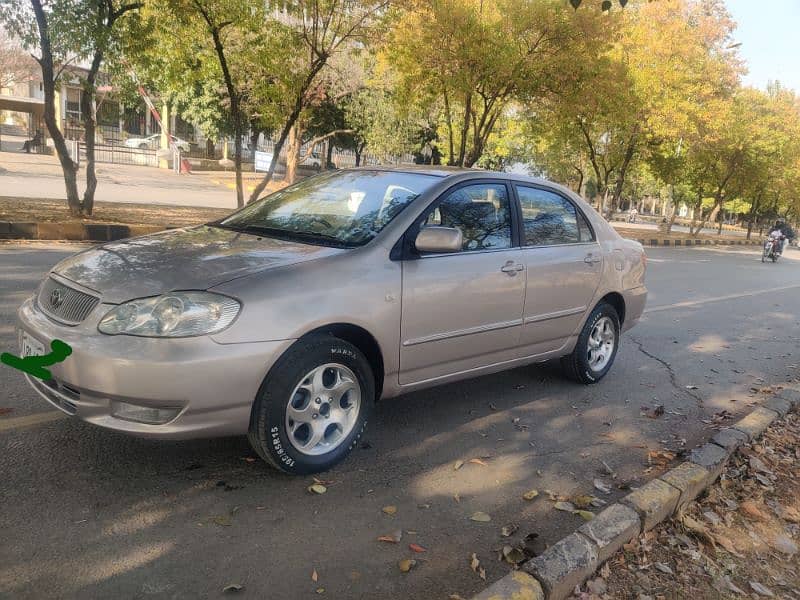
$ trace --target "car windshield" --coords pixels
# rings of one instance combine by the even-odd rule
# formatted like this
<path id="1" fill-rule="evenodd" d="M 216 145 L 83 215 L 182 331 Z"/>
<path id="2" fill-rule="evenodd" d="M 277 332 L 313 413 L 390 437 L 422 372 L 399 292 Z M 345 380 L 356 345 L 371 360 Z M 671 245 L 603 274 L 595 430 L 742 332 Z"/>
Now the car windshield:
<path id="1" fill-rule="evenodd" d="M 439 177 L 414 173 L 383 171 L 362 171 L 358 170 L 321 174 L 307 179 L 263 198 L 215 224 L 220 227 L 273 237 L 282 237 L 311 243 L 347 247 L 361 246 L 369 242 L 409 204 L 437 181 Z"/>

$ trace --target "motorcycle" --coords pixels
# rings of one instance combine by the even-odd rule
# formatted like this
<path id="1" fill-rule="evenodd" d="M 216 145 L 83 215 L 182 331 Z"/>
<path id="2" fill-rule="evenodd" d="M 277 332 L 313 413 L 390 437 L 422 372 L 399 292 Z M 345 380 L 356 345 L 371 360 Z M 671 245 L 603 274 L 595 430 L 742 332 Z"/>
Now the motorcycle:
<path id="1" fill-rule="evenodd" d="M 780 236 L 771 236 L 767 238 L 764 245 L 761 259 L 763 264 L 768 259 L 775 263 L 781 255 L 783 242 L 786 237 L 782 235 Z"/>

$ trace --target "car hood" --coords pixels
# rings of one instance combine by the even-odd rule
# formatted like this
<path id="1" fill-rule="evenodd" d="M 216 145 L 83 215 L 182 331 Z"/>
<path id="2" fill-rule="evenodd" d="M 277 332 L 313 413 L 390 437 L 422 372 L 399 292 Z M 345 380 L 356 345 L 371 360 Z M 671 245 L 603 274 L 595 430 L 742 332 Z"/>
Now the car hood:
<path id="1" fill-rule="evenodd" d="M 106 244 L 80 253 L 61 262 L 54 267 L 54 272 L 102 295 L 102 302 L 116 303 L 178 290 L 194 290 L 207 289 L 228 281 L 270 268 L 295 264 L 346 251 L 342 249 L 318 246 L 246 234 L 209 226 L 200 226 L 158 233 Z"/>

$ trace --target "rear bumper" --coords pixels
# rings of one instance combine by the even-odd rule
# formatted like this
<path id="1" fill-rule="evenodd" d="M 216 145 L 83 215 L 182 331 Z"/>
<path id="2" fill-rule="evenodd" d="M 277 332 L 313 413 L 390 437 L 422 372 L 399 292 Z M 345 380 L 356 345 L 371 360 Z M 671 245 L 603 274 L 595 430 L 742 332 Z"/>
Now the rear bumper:
<path id="1" fill-rule="evenodd" d="M 96 310 L 77 328 L 58 324 L 42 314 L 29 299 L 18 310 L 18 328 L 47 346 L 54 339 L 60 339 L 72 347 L 72 354 L 63 362 L 49 368 L 54 378 L 47 382 L 29 376 L 28 381 L 37 393 L 58 409 L 92 424 L 143 437 L 166 439 L 180 439 L 245 434 L 248 429 L 252 404 L 265 375 L 274 362 L 294 340 L 238 344 L 219 344 L 207 336 L 177 339 L 140 338 L 129 336 L 107 336 L 96 331 L 97 322 L 105 310 Z M 149 424 L 114 416 L 112 405 L 120 402 L 140 407 L 177 410 L 177 415 L 164 424 Z"/>
<path id="2" fill-rule="evenodd" d="M 637 324 L 642 316 L 646 304 L 648 291 L 646 287 L 643 285 L 636 288 L 625 291 L 623 295 L 625 303 L 625 319 L 622 328 L 623 332 L 627 331 Z"/>

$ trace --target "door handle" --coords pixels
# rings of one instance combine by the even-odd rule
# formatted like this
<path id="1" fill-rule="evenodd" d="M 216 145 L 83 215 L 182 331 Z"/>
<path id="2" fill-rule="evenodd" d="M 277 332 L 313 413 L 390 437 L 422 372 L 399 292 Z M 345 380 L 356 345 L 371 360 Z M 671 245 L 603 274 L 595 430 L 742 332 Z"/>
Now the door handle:
<path id="1" fill-rule="evenodd" d="M 512 261 L 508 261 L 501 269 L 502 272 L 506 273 L 510 276 L 515 276 L 519 272 L 524 270 L 524 265 L 519 263 L 515 263 Z"/>
<path id="2" fill-rule="evenodd" d="M 601 262 L 601 258 L 600 257 L 596 257 L 592 254 L 588 254 L 584 259 L 584 262 L 588 264 L 595 264 Z"/>

